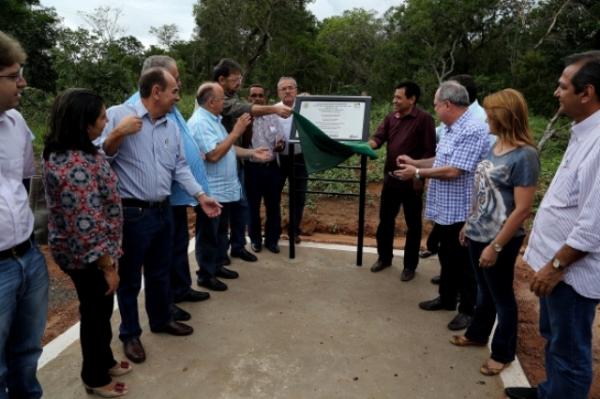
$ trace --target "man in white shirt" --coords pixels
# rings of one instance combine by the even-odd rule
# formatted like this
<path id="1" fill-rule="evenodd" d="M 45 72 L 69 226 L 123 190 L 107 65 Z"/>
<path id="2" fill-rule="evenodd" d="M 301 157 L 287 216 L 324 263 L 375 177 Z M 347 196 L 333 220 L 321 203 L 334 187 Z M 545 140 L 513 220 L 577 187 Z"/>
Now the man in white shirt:
<path id="1" fill-rule="evenodd" d="M 306 200 L 307 181 L 308 175 L 301 147 L 298 143 L 294 147 L 294 155 L 293 160 L 289 153 L 289 139 L 293 126 L 293 117 L 285 119 L 280 117 L 280 123 L 281 123 L 286 142 L 286 145 L 279 157 L 282 176 L 281 183 L 281 191 L 283 189 L 286 179 L 291 179 L 291 163 L 294 163 L 295 185 L 294 202 L 295 206 L 293 231 L 295 243 L 298 244 L 302 241 L 300 237 L 301 231 L 300 227 Z M 275 105 L 284 105 L 293 109 L 297 93 L 297 81 L 292 77 L 288 77 L 284 76 L 279 79 L 277 86 L 278 97 L 282 100 Z"/>
<path id="2" fill-rule="evenodd" d="M 23 181 L 35 174 L 32 145 L 32 134 L 20 113 L 14 109 L 20 102 L 21 94 L 27 83 L 23 76 L 23 66 L 26 56 L 19 43 L 0 31 L 0 232 L 0 316 L 0 398 L 41 398 L 42 390 L 36 376 L 37 363 L 42 351 L 41 342 L 46 322 L 48 299 L 48 274 L 44 258 L 32 239 L 34 217 L 29 205 L 27 191 Z"/>
<path id="3" fill-rule="evenodd" d="M 523 259 L 536 272 L 530 288 L 540 299 L 540 332 L 547 342 L 545 348 L 546 380 L 536 388 L 506 388 L 508 398 L 525 399 L 537 398 L 546 399 L 568 398 L 573 399 L 587 399 L 592 381 L 592 329 L 597 305 L 600 299 L 600 236 L 597 231 L 600 220 L 600 207 L 597 202 L 600 196 L 600 89 L 600 50 L 569 56 L 554 95 L 559 99 L 561 113 L 573 119 L 570 141 L 560 165 L 537 213 L 528 246 Z"/>

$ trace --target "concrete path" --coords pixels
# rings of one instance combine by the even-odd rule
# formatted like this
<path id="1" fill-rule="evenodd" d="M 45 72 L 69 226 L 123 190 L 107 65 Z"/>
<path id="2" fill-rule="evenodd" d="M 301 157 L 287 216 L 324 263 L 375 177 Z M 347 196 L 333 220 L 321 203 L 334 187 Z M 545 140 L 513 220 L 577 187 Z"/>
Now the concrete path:
<path id="1" fill-rule="evenodd" d="M 377 274 L 370 273 L 369 266 L 375 261 L 375 254 L 365 254 L 364 267 L 355 267 L 355 253 L 327 249 L 309 248 L 304 243 L 297 247 L 297 258 L 291 261 L 287 257 L 287 247 L 282 247 L 282 254 L 274 255 L 265 250 L 259 254 L 259 262 L 252 264 L 234 259 L 232 268 L 240 272 L 241 279 L 226 282 L 231 289 L 223 293 L 212 293 L 210 301 L 182 306 L 193 315 L 194 335 L 182 338 L 150 333 L 144 316 L 142 341 L 149 357 L 145 363 L 136 366 L 133 373 L 122 378 L 130 387 L 128 398 L 286 399 L 290 398 L 331 399 L 409 398 L 428 399 L 503 398 L 501 380 L 497 377 L 484 377 L 477 371 L 489 354 L 488 348 L 458 348 L 447 343 L 451 333 L 445 326 L 455 314 L 447 311 L 427 312 L 418 309 L 417 302 L 436 296 L 436 289 L 428 280 L 440 270 L 436 260 L 422 261 L 415 280 L 406 284 L 399 281 L 401 258 L 395 257 L 393 267 Z M 54 359 L 48 361 L 38 372 L 47 398 L 86 398 L 79 378 L 80 350 L 78 341 L 69 345 Z M 117 358 L 122 358 L 121 342 L 115 337 L 112 344 Z M 112 321 L 116 332 L 120 317 L 116 311 Z"/>

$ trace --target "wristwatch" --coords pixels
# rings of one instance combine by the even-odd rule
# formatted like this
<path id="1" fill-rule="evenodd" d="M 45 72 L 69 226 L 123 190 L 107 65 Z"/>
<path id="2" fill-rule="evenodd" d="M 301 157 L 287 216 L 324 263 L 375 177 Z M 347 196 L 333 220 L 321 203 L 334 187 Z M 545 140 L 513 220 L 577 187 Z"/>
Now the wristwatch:
<path id="1" fill-rule="evenodd" d="M 420 171 L 418 168 L 415 171 L 415 177 L 417 180 L 421 180 Z"/>
<path id="2" fill-rule="evenodd" d="M 554 257 L 552 261 L 552 267 L 556 270 L 561 271 L 565 269 L 566 268 L 561 262 L 558 258 Z"/>
<path id="3" fill-rule="evenodd" d="M 491 245 L 493 249 L 496 253 L 500 253 L 503 249 L 503 247 L 496 242 L 494 240 Z"/>

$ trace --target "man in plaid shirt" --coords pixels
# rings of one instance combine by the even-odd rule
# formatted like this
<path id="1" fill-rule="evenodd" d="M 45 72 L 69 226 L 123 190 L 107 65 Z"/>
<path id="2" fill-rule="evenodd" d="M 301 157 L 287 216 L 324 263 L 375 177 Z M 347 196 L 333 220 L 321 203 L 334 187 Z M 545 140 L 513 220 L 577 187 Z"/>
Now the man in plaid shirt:
<path id="1" fill-rule="evenodd" d="M 448 81 L 441 84 L 435 95 L 434 108 L 439 118 L 446 126 L 446 131 L 438 145 L 435 158 L 415 160 L 406 155 L 400 155 L 397 160 L 399 168 L 395 173 L 400 179 L 431 178 L 427 194 L 425 217 L 439 224 L 441 235 L 439 258 L 441 266 L 441 279 L 439 289 L 439 296 L 431 300 L 422 302 L 418 305 L 425 310 L 456 310 L 457 294 L 460 293 L 459 312 L 448 325 L 449 330 L 457 330 L 464 329 L 470 324 L 476 298 L 476 284 L 473 271 L 469 263 L 467 249 L 459 243 L 459 234 L 469 213 L 474 180 L 474 171 L 489 149 L 488 126 L 477 119 L 468 108 L 469 100 L 467 90 L 456 81 Z"/>

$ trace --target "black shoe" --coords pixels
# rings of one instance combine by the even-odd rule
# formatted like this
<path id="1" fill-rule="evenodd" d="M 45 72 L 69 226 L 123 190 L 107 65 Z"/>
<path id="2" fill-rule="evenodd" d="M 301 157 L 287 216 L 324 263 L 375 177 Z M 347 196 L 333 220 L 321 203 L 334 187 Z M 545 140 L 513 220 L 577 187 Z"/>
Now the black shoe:
<path id="1" fill-rule="evenodd" d="M 123 344 L 125 354 L 128 359 L 135 363 L 141 363 L 146 360 L 146 356 L 144 348 L 141 343 L 140 339 L 138 337 L 134 337 L 124 341 Z"/>
<path id="2" fill-rule="evenodd" d="M 520 387 L 507 387 L 504 392 L 508 398 L 515 399 L 537 399 L 538 397 L 537 392 L 537 388 L 533 387 L 532 388 Z"/>
<path id="3" fill-rule="evenodd" d="M 439 275 L 432 277 L 430 281 L 431 283 L 435 285 L 439 285 L 441 280 L 441 276 Z"/>
<path id="4" fill-rule="evenodd" d="M 372 266 L 370 270 L 371 270 L 371 272 L 375 273 L 385 269 L 391 266 L 391 262 L 383 262 L 382 260 L 378 259 Z"/>
<path id="5" fill-rule="evenodd" d="M 210 298 L 210 294 L 208 292 L 198 291 L 190 288 L 190 289 L 187 293 L 182 296 L 181 296 L 174 300 L 175 303 L 186 302 L 198 302 L 206 300 Z"/>
<path id="6" fill-rule="evenodd" d="M 208 278 L 198 278 L 197 283 L 198 285 L 206 288 L 213 291 L 226 291 L 228 287 L 227 286 L 227 285 L 219 280 L 215 277 L 212 277 Z"/>
<path id="7" fill-rule="evenodd" d="M 301 239 L 300 235 L 298 233 L 296 236 L 295 234 L 294 240 L 295 244 L 300 244 L 302 240 Z"/>
<path id="8" fill-rule="evenodd" d="M 222 266 L 218 268 L 217 267 L 216 276 L 218 277 L 226 279 L 237 279 L 240 275 L 235 271 L 228 269 Z"/>
<path id="9" fill-rule="evenodd" d="M 419 253 L 419 257 L 424 259 L 432 256 L 436 254 L 435 252 L 430 251 L 426 249 L 424 250 L 420 250 Z"/>
<path id="10" fill-rule="evenodd" d="M 401 274 L 401 278 L 400 276 L 401 281 L 406 282 L 411 281 L 415 276 L 415 271 L 413 270 L 408 269 L 404 269 Z"/>
<path id="11" fill-rule="evenodd" d="M 227 256 L 226 256 L 224 261 L 222 262 L 222 266 L 227 266 L 231 265 L 231 259 Z"/>
<path id="12" fill-rule="evenodd" d="M 419 303 L 419 307 L 424 310 L 430 311 L 443 310 L 455 310 L 456 306 L 456 305 L 451 306 L 447 306 L 443 304 L 440 297 L 435 298 L 431 300 L 425 301 Z"/>
<path id="13" fill-rule="evenodd" d="M 253 254 L 249 252 L 244 248 L 243 247 L 240 251 L 236 252 L 231 252 L 231 257 L 235 258 L 239 258 L 245 261 L 250 262 L 255 262 L 259 259 Z"/>
<path id="14" fill-rule="evenodd" d="M 253 242 L 251 244 L 251 249 L 256 253 L 261 252 L 262 248 L 262 243 L 258 242 L 257 243 Z"/>
<path id="15" fill-rule="evenodd" d="M 465 329 L 470 325 L 472 320 L 472 316 L 462 313 L 458 313 L 449 323 L 447 326 L 449 330 L 456 331 Z"/>
<path id="16" fill-rule="evenodd" d="M 275 243 L 272 244 L 268 243 L 270 244 L 265 244 L 265 248 L 269 250 L 270 252 L 275 253 L 275 254 L 280 253 L 280 249 L 279 245 Z"/>
<path id="17" fill-rule="evenodd" d="M 171 321 L 163 327 L 156 329 L 152 330 L 152 332 L 157 333 L 164 333 L 169 334 L 175 336 L 185 336 L 193 334 L 193 328 L 186 324 L 176 321 Z"/>
<path id="18" fill-rule="evenodd" d="M 191 314 L 174 304 L 172 304 L 171 307 L 171 312 L 173 320 L 178 321 L 187 321 L 191 319 Z"/>

